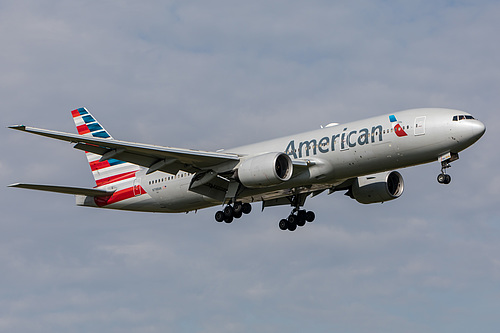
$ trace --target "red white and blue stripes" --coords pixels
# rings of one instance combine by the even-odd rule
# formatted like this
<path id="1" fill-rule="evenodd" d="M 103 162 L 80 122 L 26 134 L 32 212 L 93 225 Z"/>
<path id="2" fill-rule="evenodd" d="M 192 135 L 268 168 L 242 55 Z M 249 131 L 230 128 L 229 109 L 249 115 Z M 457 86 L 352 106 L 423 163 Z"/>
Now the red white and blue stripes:
<path id="1" fill-rule="evenodd" d="M 111 185 L 118 190 L 110 197 L 99 198 L 95 203 L 102 206 L 134 197 L 146 193 L 140 185 L 133 186 L 133 182 L 136 177 L 136 172 L 140 170 L 140 167 L 134 164 L 111 158 L 100 162 L 101 156 L 90 152 L 85 152 L 96 183 L 96 187 L 107 187 Z M 79 108 L 71 112 L 79 135 L 90 136 L 108 139 L 112 139 L 111 135 L 107 132 L 99 122 L 84 108 Z"/>

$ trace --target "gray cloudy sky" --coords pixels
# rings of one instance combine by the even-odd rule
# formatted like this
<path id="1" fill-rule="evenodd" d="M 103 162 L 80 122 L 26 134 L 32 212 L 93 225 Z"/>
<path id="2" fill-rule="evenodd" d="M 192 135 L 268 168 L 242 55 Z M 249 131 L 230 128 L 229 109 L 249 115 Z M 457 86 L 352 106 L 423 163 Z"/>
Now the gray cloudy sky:
<path id="1" fill-rule="evenodd" d="M 499 154 L 495 132 L 500 125 L 500 43 L 500 3 L 496 1 L 130 1 L 70 1 L 0 0 L 0 83 L 2 156 L 0 162 L 1 195 L 0 264 L 0 332 L 305 332 L 497 332 L 500 325 L 500 195 Z M 85 186 L 94 185 L 85 156 L 70 145 L 5 129 L 5 125 L 20 124 L 75 132 L 69 110 L 85 105 L 117 139 L 173 146 L 213 150 L 312 129 L 331 122 L 343 122 L 415 107 L 450 107 L 469 111 L 486 124 L 487 134 L 452 166 L 453 184 L 441 187 L 436 181 L 438 163 L 401 170 L 406 184 L 404 196 L 390 203 L 363 206 L 340 194 L 322 195 L 307 202 L 307 208 L 316 212 L 317 221 L 293 233 L 279 231 L 277 221 L 289 213 L 289 207 L 268 208 L 263 214 L 257 204 L 251 215 L 230 225 L 214 222 L 215 208 L 188 214 L 168 215 L 110 211 L 76 207 L 72 196 L 5 188 L 16 181 Z"/>

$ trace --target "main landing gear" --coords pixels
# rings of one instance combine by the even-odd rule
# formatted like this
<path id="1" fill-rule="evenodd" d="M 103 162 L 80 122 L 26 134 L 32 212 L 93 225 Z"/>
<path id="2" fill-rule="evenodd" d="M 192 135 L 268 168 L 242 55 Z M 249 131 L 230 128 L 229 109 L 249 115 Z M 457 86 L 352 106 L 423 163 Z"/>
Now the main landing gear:
<path id="1" fill-rule="evenodd" d="M 221 211 L 217 211 L 215 215 L 215 220 L 218 222 L 223 222 L 230 223 L 235 219 L 241 218 L 243 214 L 248 214 L 251 212 L 252 206 L 248 203 L 235 202 L 234 205 L 228 205 Z"/>
<path id="2" fill-rule="evenodd" d="M 301 210 L 294 208 L 292 212 L 287 219 L 282 219 L 279 223 L 279 228 L 282 230 L 287 230 L 292 231 L 296 230 L 297 226 L 301 227 L 305 225 L 306 221 L 309 222 L 313 222 L 315 218 L 315 213 L 311 211 Z"/>

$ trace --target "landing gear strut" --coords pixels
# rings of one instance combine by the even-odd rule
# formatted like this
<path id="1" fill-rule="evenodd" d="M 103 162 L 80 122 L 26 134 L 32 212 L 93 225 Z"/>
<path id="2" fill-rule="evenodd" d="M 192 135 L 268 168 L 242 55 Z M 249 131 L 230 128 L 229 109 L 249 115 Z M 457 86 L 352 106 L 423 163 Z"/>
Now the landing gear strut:
<path id="1" fill-rule="evenodd" d="M 215 215 L 215 220 L 218 222 L 223 222 L 230 223 L 235 219 L 241 218 L 243 214 L 248 214 L 251 212 L 252 206 L 248 203 L 235 202 L 234 205 L 227 204 L 222 211 L 217 211 Z"/>

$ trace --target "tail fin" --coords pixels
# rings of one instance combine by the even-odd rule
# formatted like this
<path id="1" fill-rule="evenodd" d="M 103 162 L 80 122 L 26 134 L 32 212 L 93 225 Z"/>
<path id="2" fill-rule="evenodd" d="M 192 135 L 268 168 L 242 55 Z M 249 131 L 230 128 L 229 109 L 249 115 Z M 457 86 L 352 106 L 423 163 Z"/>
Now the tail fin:
<path id="1" fill-rule="evenodd" d="M 107 185 L 118 185 L 123 182 L 130 179 L 135 178 L 136 172 L 140 170 L 139 166 L 134 164 L 111 158 L 104 160 L 102 160 L 100 155 L 88 152 L 85 152 L 91 169 L 96 183 L 96 187 L 99 187 Z M 81 108 L 71 111 L 79 135 L 103 138 L 112 139 L 111 135 L 107 132 L 97 120 L 90 114 L 86 108 Z"/>

